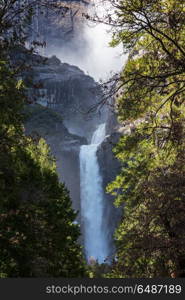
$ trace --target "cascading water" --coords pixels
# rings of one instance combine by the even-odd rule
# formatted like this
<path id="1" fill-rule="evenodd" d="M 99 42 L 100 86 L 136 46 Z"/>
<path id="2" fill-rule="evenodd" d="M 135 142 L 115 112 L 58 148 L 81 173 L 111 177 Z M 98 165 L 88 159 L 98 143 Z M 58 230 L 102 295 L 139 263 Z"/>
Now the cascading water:
<path id="1" fill-rule="evenodd" d="M 92 257 L 100 263 L 102 263 L 109 254 L 108 243 L 106 232 L 104 232 L 103 219 L 104 195 L 102 185 L 102 178 L 100 172 L 97 155 L 97 151 L 98 147 L 102 142 L 105 137 L 105 124 L 101 124 L 94 133 L 91 140 L 91 144 L 81 146 L 80 153 L 80 170 L 81 186 L 80 184 L 81 192 L 81 215 L 82 221 L 84 225 L 84 241 L 85 253 L 87 260 Z"/>

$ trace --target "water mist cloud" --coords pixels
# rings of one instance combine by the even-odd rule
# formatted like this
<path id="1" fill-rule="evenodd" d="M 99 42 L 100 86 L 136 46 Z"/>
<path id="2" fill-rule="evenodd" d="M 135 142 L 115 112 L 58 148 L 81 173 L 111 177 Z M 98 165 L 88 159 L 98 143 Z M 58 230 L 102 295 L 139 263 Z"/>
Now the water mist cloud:
<path id="1" fill-rule="evenodd" d="M 110 30 L 110 26 L 100 23 L 94 23 L 91 21 L 84 20 L 82 27 L 82 31 L 80 35 L 75 37 L 70 41 L 65 43 L 60 47 L 50 46 L 46 51 L 46 55 L 56 55 L 63 62 L 78 66 L 80 68 L 87 74 L 95 78 L 95 80 L 103 79 L 104 80 L 110 77 L 111 73 L 119 72 L 122 68 L 128 56 L 123 55 L 123 49 L 121 45 L 114 48 L 110 47 L 109 44 L 112 38 Z M 95 8 L 101 17 L 104 8 L 99 5 L 98 7 L 98 11 L 96 7 L 91 7 L 89 14 L 93 13 Z"/>

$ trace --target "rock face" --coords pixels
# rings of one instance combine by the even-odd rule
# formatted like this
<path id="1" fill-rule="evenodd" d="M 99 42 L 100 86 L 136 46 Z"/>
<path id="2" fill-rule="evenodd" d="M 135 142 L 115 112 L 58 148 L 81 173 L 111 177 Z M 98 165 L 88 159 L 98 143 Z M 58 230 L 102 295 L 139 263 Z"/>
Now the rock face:
<path id="1" fill-rule="evenodd" d="M 112 150 L 118 141 L 121 135 L 117 132 L 115 132 L 110 135 L 109 134 L 100 146 L 97 153 L 100 169 L 103 181 L 103 187 L 105 192 L 108 184 L 114 180 L 116 176 L 119 172 L 121 167 L 119 161 L 115 158 L 113 153 Z M 104 226 L 108 228 L 109 228 L 108 233 L 109 237 L 110 249 L 112 249 L 112 253 L 114 253 L 114 246 L 113 237 L 115 230 L 115 228 L 117 228 L 121 215 L 121 210 L 115 207 L 113 203 L 114 203 L 114 197 L 109 194 L 105 193 L 104 197 L 105 197 L 106 204 L 104 207 L 104 213 L 105 219 Z"/>
<path id="2" fill-rule="evenodd" d="M 30 98 L 37 99 L 37 102 L 44 106 L 47 106 L 60 113 L 69 131 L 80 136 L 84 136 L 89 139 L 96 126 L 100 121 L 100 117 L 97 110 L 92 109 L 96 106 L 100 98 L 101 94 L 99 86 L 91 77 L 86 75 L 77 67 L 65 63 L 61 63 L 56 57 L 52 57 L 39 64 L 35 64 L 31 71 L 26 74 L 25 75 L 27 79 L 31 78 L 37 88 L 38 89 L 29 89 Z M 101 114 L 101 121 L 106 117 Z M 93 112 L 89 112 L 91 109 Z"/>
<path id="3" fill-rule="evenodd" d="M 61 116 L 57 113 L 48 108 L 46 108 L 38 104 L 34 104 L 26 107 L 25 112 L 26 119 L 25 123 L 26 133 L 27 135 L 38 136 L 42 136 L 47 142 L 51 149 L 52 153 L 56 159 L 57 169 L 59 175 L 59 179 L 66 184 L 70 192 L 71 197 L 73 201 L 73 206 L 75 210 L 80 211 L 80 188 L 79 165 L 79 150 L 81 145 L 87 143 L 87 139 L 69 133 L 67 129 L 64 125 Z M 80 215 L 77 217 L 80 218 Z"/>

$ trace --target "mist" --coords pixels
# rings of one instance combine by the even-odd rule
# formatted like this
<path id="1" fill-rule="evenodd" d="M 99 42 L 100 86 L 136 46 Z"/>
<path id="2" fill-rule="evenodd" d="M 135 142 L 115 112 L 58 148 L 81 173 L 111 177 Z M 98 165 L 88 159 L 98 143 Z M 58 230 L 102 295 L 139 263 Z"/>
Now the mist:
<path id="1" fill-rule="evenodd" d="M 112 38 L 111 30 L 110 26 L 100 23 L 95 23 L 91 21 L 84 19 L 82 23 L 81 33 L 79 35 L 77 32 L 73 39 L 63 44 L 64 45 L 59 47 L 53 46 L 49 46 L 46 50 L 46 55 L 48 56 L 55 55 L 63 62 L 71 64 L 77 66 L 81 69 L 87 74 L 93 77 L 96 81 L 108 79 L 113 73 L 120 72 L 128 56 L 123 55 L 123 49 L 121 45 L 114 48 L 110 47 L 109 44 Z M 89 13 L 91 16 L 95 9 L 99 16 L 102 16 L 102 10 L 104 13 L 104 7 L 98 4 L 98 8 L 94 6 L 91 7 Z"/>

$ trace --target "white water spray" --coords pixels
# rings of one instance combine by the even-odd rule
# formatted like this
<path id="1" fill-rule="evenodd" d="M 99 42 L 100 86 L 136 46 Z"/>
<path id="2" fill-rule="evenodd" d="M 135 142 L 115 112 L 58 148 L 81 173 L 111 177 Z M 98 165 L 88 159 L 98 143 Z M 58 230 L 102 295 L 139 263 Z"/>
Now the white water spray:
<path id="1" fill-rule="evenodd" d="M 86 73 L 93 77 L 97 82 L 101 79 L 105 80 L 111 77 L 111 73 L 120 72 L 128 56 L 123 55 L 123 47 L 120 45 L 114 48 L 110 47 L 109 44 L 112 39 L 111 26 L 106 25 L 102 23 L 94 22 L 87 20 L 83 17 L 83 25 L 82 29 L 84 38 L 86 42 L 86 45 L 83 50 L 83 41 L 81 46 L 81 40 L 74 41 L 65 44 L 61 47 L 50 46 L 46 49 L 46 53 L 48 56 L 55 55 L 63 62 L 78 66 L 81 69 Z M 95 0 L 91 0 L 92 4 L 89 7 L 88 14 L 93 15 L 95 11 L 99 18 L 103 19 L 106 12 L 110 5 L 108 1 L 104 3 L 104 1 Z"/>
<path id="2" fill-rule="evenodd" d="M 105 124 L 101 124 L 94 133 L 91 140 L 91 144 L 81 146 L 80 153 L 80 162 L 81 194 L 81 213 L 82 221 L 84 225 L 84 240 L 85 254 L 88 261 L 91 256 L 101 264 L 105 260 L 109 253 L 107 236 L 105 231 L 103 228 L 103 219 L 104 197 L 102 185 L 102 178 L 100 172 L 97 155 L 97 151 L 98 147 L 102 142 L 105 137 Z"/>

